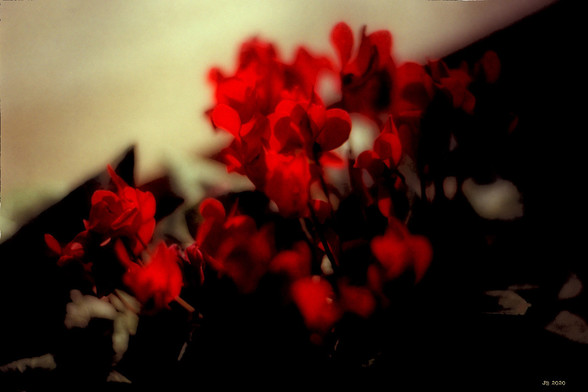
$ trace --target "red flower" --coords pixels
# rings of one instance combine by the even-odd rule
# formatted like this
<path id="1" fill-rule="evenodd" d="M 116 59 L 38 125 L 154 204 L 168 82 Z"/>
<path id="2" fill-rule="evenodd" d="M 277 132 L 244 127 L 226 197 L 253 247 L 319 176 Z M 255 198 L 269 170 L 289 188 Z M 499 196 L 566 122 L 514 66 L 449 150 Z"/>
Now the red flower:
<path id="1" fill-rule="evenodd" d="M 266 170 L 264 156 L 264 150 L 269 138 L 269 123 L 266 117 L 260 115 L 253 118 L 248 122 L 242 124 L 239 117 L 234 109 L 226 105 L 219 105 L 212 111 L 211 118 L 215 126 L 226 130 L 233 134 L 234 138 L 230 145 L 222 150 L 217 158 L 226 165 L 228 172 L 236 172 L 240 174 L 245 175 L 251 180 L 256 187 L 260 188 L 264 185 Z"/>
<path id="2" fill-rule="evenodd" d="M 437 88 L 444 92 L 450 99 L 455 109 L 461 108 L 467 114 L 472 114 L 475 106 L 475 97 L 468 89 L 472 79 L 467 70 L 467 65 L 464 64 L 460 69 L 451 69 L 441 60 L 429 62 L 429 66 L 433 80 Z"/>
<path id="3" fill-rule="evenodd" d="M 54 254 L 59 256 L 58 265 L 63 265 L 73 260 L 82 260 L 85 254 L 85 249 L 88 235 L 88 231 L 82 231 L 71 241 L 63 248 L 56 239 L 51 234 L 45 234 L 44 237 L 45 242 L 48 247 Z"/>
<path id="4" fill-rule="evenodd" d="M 154 303 L 155 308 L 162 308 L 166 306 L 177 297 L 179 296 L 183 283 L 182 273 L 179 265 L 180 259 L 177 249 L 174 247 L 168 247 L 165 243 L 161 242 L 157 247 L 147 262 L 141 265 L 131 261 L 126 253 L 126 249 L 121 249 L 121 242 L 116 243 L 117 253 L 122 263 L 127 269 L 123 277 L 123 281 L 133 292 L 139 301 L 145 303 L 152 299 Z"/>
<path id="5" fill-rule="evenodd" d="M 260 279 L 267 272 L 269 264 L 275 253 L 273 245 L 273 232 L 271 226 L 264 226 L 258 229 L 253 219 L 245 215 L 239 215 L 234 211 L 227 215 L 221 203 L 214 199 L 206 199 L 201 204 L 200 211 L 204 219 L 198 231 L 195 242 L 201 252 L 205 260 L 210 262 L 211 267 L 230 276 L 240 291 L 246 293 L 254 291 Z"/>
<path id="6" fill-rule="evenodd" d="M 330 151 L 342 145 L 349 137 L 351 130 L 351 120 L 349 114 L 344 110 L 335 108 L 327 110 L 322 100 L 314 93 L 310 99 L 297 100 L 285 99 L 278 104 L 274 112 L 269 117 L 271 128 L 270 148 L 278 152 L 287 153 L 297 149 L 304 149 L 311 160 L 315 158 L 315 146 L 320 147 L 318 153 Z"/>
<path id="7" fill-rule="evenodd" d="M 371 290 L 366 287 L 350 285 L 344 282 L 339 285 L 339 286 L 342 308 L 365 318 L 369 317 L 374 311 L 376 306 L 376 302 Z"/>
<path id="8" fill-rule="evenodd" d="M 414 272 L 416 282 L 420 281 L 424 275 L 432 259 L 432 248 L 430 243 L 427 238 L 423 236 L 410 234 L 404 225 L 390 217 L 390 223 L 385 234 L 372 239 L 371 246 L 372 252 L 383 269 L 387 280 L 396 278 L 403 274 L 407 269 L 412 268 Z"/>
<path id="9" fill-rule="evenodd" d="M 389 178 L 389 171 L 386 169 L 396 168 L 402 156 L 402 147 L 399 134 L 390 115 L 383 129 L 374 142 L 372 150 L 366 150 L 359 154 L 354 164 L 354 169 L 366 170 L 372 178 L 374 184 L 378 185 L 381 180 L 385 180 Z M 368 189 L 362 176 L 357 176 L 357 185 L 361 186 L 365 194 L 368 195 Z M 379 189 L 380 196 L 379 200 L 386 199 L 389 192 L 383 188 Z M 369 198 L 371 204 L 371 195 Z"/>
<path id="10" fill-rule="evenodd" d="M 475 71 L 482 74 L 486 82 L 491 84 L 496 82 L 499 78 L 501 70 L 501 63 L 497 53 L 490 50 L 485 53 L 475 66 Z"/>
<path id="11" fill-rule="evenodd" d="M 232 279 L 240 291 L 244 293 L 249 293 L 254 291 L 263 275 L 267 272 L 268 266 L 274 253 L 273 246 L 273 233 L 270 226 L 263 226 L 258 230 L 251 218 L 243 216 L 244 219 L 236 219 L 232 224 L 236 225 L 230 228 L 229 233 L 224 239 L 215 253 L 215 259 L 221 263 L 224 270 Z"/>
<path id="12" fill-rule="evenodd" d="M 130 240 L 134 254 L 139 253 L 151 239 L 156 223 L 154 218 L 155 210 L 155 199 L 150 192 L 143 192 L 126 184 L 114 171 L 112 167 L 108 166 L 109 173 L 116 188 L 115 192 L 104 190 L 95 191 L 91 199 L 91 208 L 88 221 L 84 221 L 86 229 L 103 235 L 107 238 L 126 236 Z"/>
<path id="13" fill-rule="evenodd" d="M 307 327 L 312 330 L 323 333 L 327 331 L 338 321 L 341 316 L 341 312 L 334 300 L 334 295 L 333 290 L 329 282 L 317 276 L 298 279 L 291 286 L 291 295 L 301 314 Z"/>
<path id="14" fill-rule="evenodd" d="M 286 97 L 292 98 L 302 96 L 310 96 L 321 71 L 332 69 L 331 64 L 325 57 L 315 56 L 302 46 L 298 49 L 293 64 L 288 64 L 283 62 L 273 44 L 255 38 L 243 43 L 238 58 L 238 64 L 234 75 L 226 77 L 219 69 L 210 70 L 210 80 L 216 84 L 215 94 L 216 104 L 226 104 L 237 112 L 242 123 L 249 122 L 256 114 L 267 115 L 273 111 L 280 100 Z"/>
<path id="15" fill-rule="evenodd" d="M 269 269 L 271 272 L 284 274 L 289 277 L 292 281 L 305 277 L 310 276 L 311 272 L 311 250 L 305 242 L 297 242 L 292 250 L 284 250 L 278 253 L 272 260 L 270 264 Z"/>
<path id="16" fill-rule="evenodd" d="M 185 257 L 192 266 L 196 272 L 197 276 L 197 280 L 200 285 L 204 282 L 204 257 L 202 253 L 196 243 L 193 243 L 185 249 Z"/>
<path id="17" fill-rule="evenodd" d="M 267 151 L 265 155 L 265 159 L 267 170 L 263 191 L 271 200 L 275 202 L 281 215 L 288 217 L 297 216 L 305 216 L 308 210 L 308 203 L 310 196 L 310 186 L 311 176 L 309 164 L 307 156 L 301 152 L 294 155 L 284 155 L 271 151 Z"/>
<path id="18" fill-rule="evenodd" d="M 422 113 L 427 107 L 433 98 L 434 92 L 433 80 L 422 65 L 412 62 L 407 62 L 398 67 L 397 72 L 397 96 L 394 103 L 394 115 L 399 118 L 412 117 L 420 117 Z"/>
<path id="19" fill-rule="evenodd" d="M 366 35 L 366 28 L 362 28 L 360 41 L 356 56 L 352 59 L 354 44 L 353 32 L 347 24 L 341 22 L 334 27 L 331 33 L 331 41 L 338 53 L 341 66 L 340 70 L 342 95 L 340 106 L 350 112 L 355 112 L 363 114 L 379 122 L 379 115 L 389 111 L 393 100 L 396 67 L 395 62 L 391 55 L 392 37 L 389 31 L 382 30 Z"/>

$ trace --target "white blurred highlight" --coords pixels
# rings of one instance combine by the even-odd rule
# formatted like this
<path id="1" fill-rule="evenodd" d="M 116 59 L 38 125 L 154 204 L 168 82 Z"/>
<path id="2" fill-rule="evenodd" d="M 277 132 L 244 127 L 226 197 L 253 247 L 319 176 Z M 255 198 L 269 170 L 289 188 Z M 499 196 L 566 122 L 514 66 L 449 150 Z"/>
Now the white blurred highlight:
<path id="1" fill-rule="evenodd" d="M 521 195 L 516 187 L 512 182 L 502 179 L 498 179 L 492 183 L 488 184 L 477 184 L 473 179 L 469 178 L 462 185 L 462 190 L 464 194 L 477 214 L 486 219 L 495 220 L 512 220 L 523 216 L 523 207 Z"/>
<path id="2" fill-rule="evenodd" d="M 66 315 L 64 323 L 68 329 L 76 328 L 86 328 L 92 319 L 105 319 L 113 321 L 113 329 L 112 342 L 114 353 L 113 363 L 116 363 L 121 360 L 128 347 L 130 336 L 135 334 L 137 329 L 139 318 L 137 313 L 140 308 L 139 302 L 132 296 L 119 290 L 114 294 L 100 298 L 90 295 L 84 295 L 78 290 L 72 290 L 70 294 L 72 301 L 66 305 Z"/>

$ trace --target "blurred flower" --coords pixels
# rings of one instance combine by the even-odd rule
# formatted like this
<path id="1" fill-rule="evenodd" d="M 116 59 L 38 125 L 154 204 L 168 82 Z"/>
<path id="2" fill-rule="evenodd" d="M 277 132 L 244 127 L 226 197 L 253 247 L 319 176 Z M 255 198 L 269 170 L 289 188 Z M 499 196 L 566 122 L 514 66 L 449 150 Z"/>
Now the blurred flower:
<path id="1" fill-rule="evenodd" d="M 362 152 L 358 157 L 355 163 L 356 168 L 366 169 L 374 179 L 380 176 L 383 172 L 383 168 L 382 163 L 389 168 L 395 168 L 398 164 L 402 155 L 402 147 L 398 132 L 391 116 L 389 116 L 382 130 L 374 141 L 373 149 Z"/>
<path id="2" fill-rule="evenodd" d="M 434 89 L 433 80 L 422 65 L 412 62 L 406 62 L 399 66 L 396 73 L 397 79 L 397 96 L 394 105 L 394 113 L 396 117 L 409 117 L 420 116 L 432 99 L 434 94 Z"/>
<path id="3" fill-rule="evenodd" d="M 153 300 L 153 304 L 156 309 L 164 308 L 179 295 L 183 284 L 183 279 L 182 272 L 179 265 L 180 259 L 178 251 L 175 247 L 168 247 L 164 242 L 160 242 L 154 252 L 145 263 L 141 265 L 130 260 L 121 242 L 116 242 L 117 254 L 122 263 L 125 267 L 126 271 L 123 276 L 123 281 L 133 292 L 138 300 L 143 303 Z"/>
<path id="4" fill-rule="evenodd" d="M 197 280 L 201 285 L 204 281 L 204 257 L 197 244 L 193 243 L 185 249 L 185 257 L 196 272 L 197 276 Z"/>
<path id="5" fill-rule="evenodd" d="M 44 237 L 45 242 L 48 247 L 55 255 L 59 256 L 58 265 L 62 266 L 73 260 L 82 260 L 85 253 L 85 248 L 87 243 L 88 231 L 82 231 L 71 241 L 63 248 L 56 239 L 51 234 L 45 234 Z"/>
<path id="6" fill-rule="evenodd" d="M 362 27 L 360 40 L 355 57 L 351 58 L 354 47 L 354 39 L 352 30 L 346 23 L 340 22 L 332 29 L 330 39 L 337 52 L 340 63 L 340 70 L 342 97 L 341 103 L 337 106 L 344 108 L 350 112 L 360 113 L 378 122 L 380 114 L 388 112 L 393 101 L 395 84 L 396 64 L 391 55 L 392 43 L 392 37 L 389 31 L 383 30 L 375 31 L 366 36 L 366 28 Z"/>
<path id="7" fill-rule="evenodd" d="M 284 274 L 289 277 L 292 281 L 312 275 L 311 274 L 311 250 L 307 244 L 301 241 L 302 242 L 297 242 L 291 250 L 284 250 L 278 253 L 272 260 L 270 264 L 269 269 L 271 272 Z"/>
<path id="8" fill-rule="evenodd" d="M 332 287 L 328 281 L 318 276 L 313 276 L 300 279 L 294 282 L 291 286 L 291 291 L 292 297 L 298 308 L 302 316 L 307 327 L 312 330 L 323 333 L 329 330 L 341 316 L 341 312 L 334 300 L 334 293 Z"/>
<path id="9" fill-rule="evenodd" d="M 468 89 L 472 79 L 468 72 L 467 65 L 463 64 L 460 68 L 455 69 L 451 69 L 440 59 L 435 61 L 430 61 L 428 65 L 434 82 L 437 88 L 447 95 L 456 109 L 460 108 L 465 112 L 469 114 L 473 114 L 476 101 L 474 96 Z"/>
<path id="10" fill-rule="evenodd" d="M 415 277 L 415 281 L 420 281 L 423 277 L 432 259 L 432 248 L 430 243 L 426 237 L 418 235 L 412 235 L 402 223 L 393 218 L 389 218 L 390 222 L 385 234 L 381 236 L 374 237 L 371 242 L 371 248 L 372 252 L 378 261 L 384 272 L 384 276 L 386 280 L 394 279 L 400 276 L 410 268 L 414 271 Z"/>
<path id="11" fill-rule="evenodd" d="M 298 48 L 293 63 L 289 64 L 282 61 L 277 50 L 273 44 L 255 38 L 243 43 L 240 50 L 237 67 L 233 75 L 227 77 L 219 68 L 213 68 L 209 73 L 209 78 L 215 85 L 215 95 L 216 105 L 225 104 L 232 108 L 237 112 L 242 123 L 250 121 L 256 114 L 267 115 L 273 112 L 279 101 L 285 97 L 310 96 L 316 84 L 319 72 L 333 68 L 326 57 L 312 55 L 309 50 L 303 47 Z"/>
<path id="12" fill-rule="evenodd" d="M 275 253 L 273 242 L 274 235 L 272 227 L 267 225 L 258 229 L 254 220 L 246 215 L 241 215 L 234 211 L 227 215 L 223 206 L 218 200 L 208 198 L 201 203 L 200 212 L 204 219 L 198 230 L 195 243 L 199 248 L 205 261 L 209 261 L 212 268 L 229 276 L 234 282 L 241 292 L 251 292 L 256 289 L 260 279 L 267 271 L 270 262 Z"/>
<path id="13" fill-rule="evenodd" d="M 339 286 L 340 296 L 340 300 L 343 309 L 356 314 L 364 318 L 369 317 L 374 311 L 376 306 L 376 302 L 371 290 L 367 287 L 351 285 L 343 281 Z"/>
<path id="14" fill-rule="evenodd" d="M 475 66 L 474 73 L 481 73 L 483 76 L 485 81 L 491 84 L 496 83 L 499 78 L 501 70 L 501 63 L 497 53 L 491 50 L 487 50 Z"/>
<path id="15" fill-rule="evenodd" d="M 281 214 L 286 217 L 305 216 L 308 210 L 308 203 L 310 195 L 310 186 L 311 174 L 307 156 L 302 153 L 298 153 L 294 155 L 283 155 L 272 151 L 268 151 L 265 156 L 267 165 L 267 170 L 266 179 L 263 190 L 270 199 L 275 202 Z"/>

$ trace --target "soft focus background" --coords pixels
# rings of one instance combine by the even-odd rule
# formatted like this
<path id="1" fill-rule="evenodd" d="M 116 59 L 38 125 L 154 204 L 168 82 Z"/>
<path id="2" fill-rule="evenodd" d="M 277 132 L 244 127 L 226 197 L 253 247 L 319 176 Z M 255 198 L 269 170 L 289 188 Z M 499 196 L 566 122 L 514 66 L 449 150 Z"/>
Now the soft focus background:
<path id="1" fill-rule="evenodd" d="M 202 113 L 212 104 L 211 90 L 206 80 L 207 70 L 215 64 L 231 72 L 234 66 L 236 52 L 241 42 L 254 35 L 275 42 L 284 58 L 289 59 L 297 45 L 304 44 L 313 50 L 333 54 L 329 41 L 330 28 L 338 21 L 346 21 L 357 32 L 363 24 L 370 30 L 389 29 L 394 35 L 394 54 L 399 61 L 410 60 L 421 62 L 446 55 L 549 5 L 553 0 L 428 1 L 424 0 L 316 1 L 162 1 L 121 2 L 56 0 L 50 1 L 0 1 L 1 196 L 0 227 L 4 239 L 51 201 L 57 200 L 90 175 L 98 171 L 133 143 L 137 146 L 137 182 L 149 179 L 165 166 L 191 164 L 198 155 L 212 150 L 219 142 Z"/>

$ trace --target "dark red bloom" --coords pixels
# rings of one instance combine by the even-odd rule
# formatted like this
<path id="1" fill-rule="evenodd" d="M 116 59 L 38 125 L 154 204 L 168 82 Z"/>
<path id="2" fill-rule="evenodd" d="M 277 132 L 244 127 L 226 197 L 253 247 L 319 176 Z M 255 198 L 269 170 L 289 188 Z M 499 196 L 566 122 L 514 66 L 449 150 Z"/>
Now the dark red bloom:
<path id="1" fill-rule="evenodd" d="M 393 112 L 395 117 L 399 119 L 410 117 L 420 117 L 431 101 L 434 94 L 434 89 L 433 80 L 422 65 L 412 62 L 405 62 L 397 68 L 396 88 L 397 94 L 394 104 Z"/>
<path id="2" fill-rule="evenodd" d="M 213 123 L 218 127 L 226 130 L 233 134 L 234 138 L 229 146 L 223 149 L 218 156 L 218 159 L 226 165 L 229 172 L 236 172 L 240 174 L 245 175 L 251 180 L 256 187 L 262 188 L 265 180 L 266 169 L 264 156 L 270 133 L 269 123 L 267 118 L 260 115 L 253 118 L 248 122 L 243 124 L 239 122 L 239 118 L 234 110 L 228 106 L 224 105 L 218 105 L 212 112 L 211 116 Z"/>
<path id="3" fill-rule="evenodd" d="M 293 63 L 289 64 L 281 60 L 278 52 L 274 45 L 256 38 L 254 38 L 242 44 L 238 58 L 237 68 L 232 76 L 226 76 L 218 69 L 211 70 L 209 79 L 216 84 L 215 92 L 216 104 L 224 104 L 234 109 L 239 115 L 242 124 L 251 120 L 254 115 L 268 115 L 274 110 L 278 102 L 286 97 L 292 98 L 302 96 L 310 96 L 315 86 L 320 72 L 331 69 L 331 64 L 326 57 L 312 55 L 307 49 L 302 47 L 298 49 Z"/>
<path id="4" fill-rule="evenodd" d="M 352 58 L 354 46 L 354 39 L 352 29 L 342 21 L 334 27 L 331 33 L 331 41 L 338 53 L 340 64 L 340 70 L 342 97 L 339 106 L 350 112 L 362 113 L 379 123 L 379 115 L 390 111 L 394 96 L 396 66 L 391 54 L 392 44 L 392 37 L 389 31 L 382 30 L 366 35 L 366 28 L 362 28 L 360 41 L 355 57 Z"/>
<path id="5" fill-rule="evenodd" d="M 371 242 L 371 248 L 372 252 L 378 261 L 384 272 L 384 276 L 386 280 L 394 279 L 400 276 L 409 268 L 414 271 L 416 282 L 420 281 L 423 277 L 432 259 L 432 248 L 430 243 L 426 237 L 409 233 L 405 226 L 393 218 L 389 218 L 390 222 L 387 230 L 384 235 L 373 238 Z"/>
<path id="6" fill-rule="evenodd" d="M 127 237 L 132 245 L 133 253 L 138 254 L 151 239 L 155 226 L 155 199 L 151 193 L 141 191 L 126 184 L 114 171 L 112 167 L 108 166 L 109 173 L 116 188 L 115 192 L 106 190 L 95 191 L 91 199 L 91 207 L 88 221 L 84 221 L 86 229 L 103 235 L 106 239 L 114 237 Z"/>
<path id="7" fill-rule="evenodd" d="M 475 66 L 475 71 L 482 74 L 486 82 L 491 84 L 496 82 L 499 78 L 501 70 L 501 63 L 497 53 L 490 50 L 485 52 L 481 59 L 477 63 Z"/>
<path id="8" fill-rule="evenodd" d="M 161 308 L 165 307 L 179 295 L 183 284 L 183 278 L 179 263 L 181 259 L 177 249 L 174 247 L 169 247 L 163 242 L 159 243 L 153 254 L 149 258 L 143 265 L 138 264 L 130 260 L 122 244 L 119 240 L 115 246 L 120 260 L 126 270 L 123 276 L 123 281 L 132 291 L 140 302 L 145 303 L 152 299 L 155 308 Z"/>
<path id="9" fill-rule="evenodd" d="M 258 229 L 251 218 L 244 216 L 238 218 L 232 219 L 227 228 L 227 233 L 219 247 L 214 254 L 215 259 L 222 264 L 224 271 L 232 278 L 239 290 L 245 293 L 253 292 L 256 289 L 260 279 L 267 271 L 268 266 L 274 254 L 273 243 L 273 233 L 270 226 L 264 226 Z"/>
<path id="10" fill-rule="evenodd" d="M 278 253 L 272 260 L 269 267 L 269 270 L 274 273 L 283 274 L 287 276 L 293 281 L 311 275 L 311 250 L 305 242 L 299 242 L 295 244 L 293 249 L 289 250 L 284 250 Z"/>
<path id="11" fill-rule="evenodd" d="M 377 185 L 383 180 L 384 182 L 388 180 L 390 175 L 389 169 L 396 168 L 402 156 L 403 151 L 399 134 L 393 121 L 390 115 L 383 129 L 374 141 L 373 149 L 364 151 L 358 156 L 354 164 L 354 169 L 359 169 L 367 171 L 371 177 L 372 182 Z M 357 185 L 362 187 L 366 195 L 368 195 L 368 187 L 365 183 L 363 176 L 357 176 Z M 381 187 L 379 193 L 385 191 Z M 379 197 L 379 203 L 383 198 Z"/>
<path id="12" fill-rule="evenodd" d="M 300 152 L 294 155 L 284 155 L 270 151 L 266 151 L 265 158 L 267 170 L 264 186 L 262 189 L 269 198 L 276 203 L 279 211 L 282 215 L 287 217 L 298 216 L 298 217 L 305 216 L 308 210 L 308 203 L 310 196 L 310 188 L 311 174 L 308 159 L 304 153 Z"/>
<path id="13" fill-rule="evenodd" d="M 369 317 L 374 311 L 376 306 L 376 302 L 371 290 L 366 287 L 350 285 L 344 282 L 339 285 L 341 308 L 365 318 Z"/>
<path id="14" fill-rule="evenodd" d="M 192 266 L 195 271 L 196 271 L 197 275 L 197 280 L 200 285 L 204 282 L 204 267 L 205 263 L 203 255 L 196 243 L 193 243 L 185 249 L 185 257 Z"/>
<path id="15" fill-rule="evenodd" d="M 312 330 L 323 333 L 327 331 L 338 321 L 341 316 L 341 311 L 334 299 L 334 293 L 332 287 L 328 281 L 317 276 L 298 279 L 291 286 L 291 295 L 301 314 L 307 327 Z"/>
<path id="16" fill-rule="evenodd" d="M 45 242 L 48 247 L 54 254 L 59 256 L 58 265 L 64 265 L 73 260 L 82 261 L 86 251 L 85 250 L 88 239 L 88 231 L 82 231 L 71 241 L 63 248 L 56 239 L 51 234 L 45 234 L 44 237 Z"/>
<path id="17" fill-rule="evenodd" d="M 314 93 L 310 99 L 298 100 L 285 99 L 280 102 L 269 118 L 272 132 L 270 142 L 270 148 L 281 153 L 286 153 L 298 149 L 305 149 L 309 158 L 314 159 L 315 145 L 319 147 L 319 153 L 330 151 L 342 145 L 349 137 L 351 130 L 351 120 L 349 114 L 343 109 L 327 109 L 322 100 Z"/>
<path id="18" fill-rule="evenodd" d="M 229 275 L 240 290 L 246 293 L 254 290 L 262 276 L 267 272 L 269 264 L 275 253 L 273 242 L 273 232 L 271 226 L 263 226 L 258 229 L 254 220 L 246 215 L 241 215 L 234 211 L 227 215 L 221 203 L 214 199 L 204 199 L 199 210 L 204 219 L 197 232 L 196 243 L 203 255 L 205 261 L 210 261 L 211 266 L 220 272 Z"/>
<path id="19" fill-rule="evenodd" d="M 435 86 L 449 97 L 455 109 L 461 109 L 468 114 L 472 114 L 475 106 L 475 98 L 468 88 L 472 80 L 468 72 L 466 63 L 461 68 L 455 69 L 451 69 L 441 60 L 429 62 L 429 66 Z"/>

